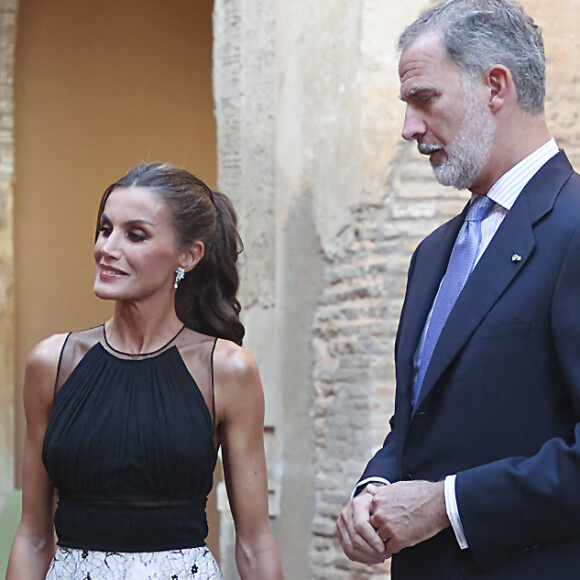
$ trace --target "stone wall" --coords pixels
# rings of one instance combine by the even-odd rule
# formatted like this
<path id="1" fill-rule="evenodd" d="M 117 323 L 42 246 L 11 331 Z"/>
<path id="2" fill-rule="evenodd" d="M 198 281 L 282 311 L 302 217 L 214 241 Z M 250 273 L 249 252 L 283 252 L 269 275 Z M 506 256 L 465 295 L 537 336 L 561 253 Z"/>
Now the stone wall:
<path id="1" fill-rule="evenodd" d="M 399 138 L 404 108 L 398 101 L 396 37 L 429 1 L 401 2 L 381 0 L 297 2 L 258 2 L 263 12 L 241 0 L 215 1 L 224 28 L 216 29 L 216 111 L 220 137 L 219 185 L 232 195 L 243 217 L 241 225 L 247 249 L 242 275 L 248 336 L 268 380 L 267 393 L 277 410 L 275 427 L 269 431 L 277 450 L 269 457 L 281 508 L 273 514 L 287 578 L 354 580 L 384 576 L 389 566 L 368 567 L 347 561 L 335 538 L 335 521 L 365 463 L 386 436 L 394 395 L 393 345 L 411 253 L 423 236 L 461 209 L 467 195 L 435 185 L 428 162 Z M 577 100 L 580 82 L 573 63 L 580 53 L 580 41 L 575 33 L 578 21 L 576 0 L 557 0 L 548 6 L 538 0 L 527 0 L 522 3 L 544 30 L 548 60 L 547 114 L 552 131 L 578 168 L 580 147 Z M 234 84 L 220 72 L 229 65 L 235 73 Z M 224 60 L 223 46 L 228 45 L 236 60 Z M 234 128 L 235 140 L 223 128 Z"/>
<path id="2" fill-rule="evenodd" d="M 267 399 L 265 440 L 268 456 L 273 459 L 267 463 L 270 495 L 270 515 L 275 519 L 279 511 L 280 496 L 279 492 L 282 465 L 280 448 L 278 402 L 279 393 L 274 387 L 278 382 L 276 313 L 276 279 L 273 273 L 276 267 L 275 174 L 274 149 L 274 46 L 274 4 L 268 0 L 228 0 L 214 3 L 214 35 L 217 40 L 214 47 L 214 93 L 218 123 L 218 186 L 235 200 L 244 195 L 244 203 L 236 203 L 241 231 L 252 230 L 252 235 L 244 237 L 245 251 L 241 258 L 244 277 L 241 300 L 244 305 L 244 324 L 254 330 L 246 335 L 244 345 L 257 355 Z M 234 559 L 234 530 L 224 484 L 219 483 L 218 508 L 221 514 L 220 547 L 222 570 L 225 580 L 237 578 Z M 247 255 L 261 256 L 259 260 L 245 261 Z"/>
<path id="3" fill-rule="evenodd" d="M 14 173 L 13 110 L 13 70 L 16 23 L 17 0 L 0 0 L 0 503 L 3 498 L 3 494 L 14 487 L 14 443 L 15 439 L 14 426 L 14 401 L 15 397 L 14 378 L 13 280 L 14 276 L 13 253 L 12 191 L 11 187 Z"/>
<path id="4" fill-rule="evenodd" d="M 380 203 L 359 205 L 352 209 L 352 222 L 333 242 L 326 260 L 324 289 L 320 295 L 314 322 L 313 345 L 315 356 L 312 374 L 316 398 L 313 429 L 316 437 L 315 485 L 316 511 L 311 549 L 311 578 L 359 579 L 380 575 L 389 566 L 368 568 L 350 562 L 342 555 L 334 534 L 335 521 L 366 461 L 380 445 L 388 430 L 387 420 L 391 416 L 395 385 L 393 353 L 396 328 L 404 294 L 409 256 L 425 233 L 454 214 L 464 202 L 459 193 L 434 186 L 429 165 L 418 159 L 413 145 L 400 144 L 386 187 L 386 196 Z"/>

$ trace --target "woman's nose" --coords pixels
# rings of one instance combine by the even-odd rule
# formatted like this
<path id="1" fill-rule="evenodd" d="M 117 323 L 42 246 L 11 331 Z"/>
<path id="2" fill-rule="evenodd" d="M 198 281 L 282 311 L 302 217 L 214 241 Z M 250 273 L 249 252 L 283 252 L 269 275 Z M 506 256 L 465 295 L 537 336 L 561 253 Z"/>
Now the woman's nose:
<path id="1" fill-rule="evenodd" d="M 117 237 L 113 232 L 106 237 L 102 237 L 99 250 L 105 256 L 114 259 L 118 257 L 119 253 L 119 246 Z"/>

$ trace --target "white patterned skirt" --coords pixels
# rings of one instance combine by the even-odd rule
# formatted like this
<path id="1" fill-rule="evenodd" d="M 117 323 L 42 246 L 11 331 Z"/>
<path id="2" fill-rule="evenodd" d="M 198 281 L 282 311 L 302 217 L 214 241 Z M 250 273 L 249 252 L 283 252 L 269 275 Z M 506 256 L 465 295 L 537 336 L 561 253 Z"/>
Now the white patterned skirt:
<path id="1" fill-rule="evenodd" d="M 91 551 L 58 547 L 45 580 L 190 580 L 222 580 L 222 576 L 215 560 L 209 549 L 205 547 L 154 552 L 111 552 Z"/>

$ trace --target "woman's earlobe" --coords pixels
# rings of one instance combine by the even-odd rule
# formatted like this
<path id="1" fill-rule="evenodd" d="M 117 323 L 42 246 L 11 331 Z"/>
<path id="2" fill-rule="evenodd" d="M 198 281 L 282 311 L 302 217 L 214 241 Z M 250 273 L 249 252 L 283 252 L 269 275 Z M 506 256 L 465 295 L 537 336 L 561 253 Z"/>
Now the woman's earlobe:
<path id="1" fill-rule="evenodd" d="M 186 252 L 184 260 L 184 266 L 187 272 L 193 270 L 202 259 L 204 255 L 205 251 L 205 244 L 201 241 L 195 241 L 189 248 Z"/>

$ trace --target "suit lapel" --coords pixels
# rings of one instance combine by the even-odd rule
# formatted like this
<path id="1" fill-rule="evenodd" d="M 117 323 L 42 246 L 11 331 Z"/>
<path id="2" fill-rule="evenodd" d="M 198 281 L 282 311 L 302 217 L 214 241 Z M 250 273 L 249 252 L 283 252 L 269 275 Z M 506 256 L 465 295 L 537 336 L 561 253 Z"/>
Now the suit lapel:
<path id="1" fill-rule="evenodd" d="M 423 383 L 417 409 L 433 388 L 445 370 L 451 363 L 493 306 L 525 266 L 534 250 L 535 242 L 533 231 L 534 224 L 550 211 L 560 190 L 573 171 L 564 153 L 560 152 L 541 169 L 526 186 L 511 209 L 477 265 L 455 305 L 439 338 Z M 427 313 L 431 306 L 434 296 L 433 292 L 426 307 Z M 420 334 L 426 315 L 422 319 Z"/>

